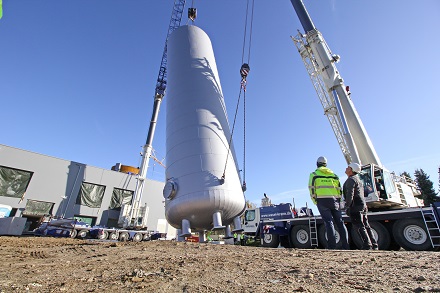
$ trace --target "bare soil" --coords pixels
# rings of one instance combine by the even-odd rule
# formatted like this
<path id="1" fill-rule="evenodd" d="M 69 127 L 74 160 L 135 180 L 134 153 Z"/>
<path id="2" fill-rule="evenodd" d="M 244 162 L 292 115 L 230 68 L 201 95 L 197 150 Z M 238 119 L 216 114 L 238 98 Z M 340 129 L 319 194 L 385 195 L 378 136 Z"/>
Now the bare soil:
<path id="1" fill-rule="evenodd" d="M 0 292 L 257 292 L 440 292 L 440 252 L 380 251 L 345 251 L 284 249 L 284 248 L 271 249 L 259 247 L 166 241 L 162 240 L 145 242 L 116 242 L 44 237 L 0 237 Z"/>

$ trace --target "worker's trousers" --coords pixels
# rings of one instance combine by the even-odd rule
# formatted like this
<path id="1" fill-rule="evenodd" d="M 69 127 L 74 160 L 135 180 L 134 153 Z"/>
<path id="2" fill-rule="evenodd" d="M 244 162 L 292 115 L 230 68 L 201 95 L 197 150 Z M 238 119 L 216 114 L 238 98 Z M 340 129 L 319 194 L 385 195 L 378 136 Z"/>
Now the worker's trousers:
<path id="1" fill-rule="evenodd" d="M 323 221 L 324 221 L 327 235 L 327 249 L 336 249 L 336 233 L 334 225 L 335 223 L 338 228 L 338 230 L 340 237 L 340 241 L 343 249 L 349 249 L 348 238 L 348 233 L 343 221 L 342 217 L 341 212 L 338 208 L 334 207 L 330 208 L 326 205 L 323 205 L 318 202 L 317 206 Z"/>
<path id="2" fill-rule="evenodd" d="M 377 248 L 378 246 L 377 242 L 374 237 L 370 226 L 368 220 L 367 216 L 367 212 L 368 211 L 364 210 L 363 211 L 355 212 L 350 212 L 350 216 L 354 231 L 357 231 L 363 242 L 362 249 L 366 249 Z"/>

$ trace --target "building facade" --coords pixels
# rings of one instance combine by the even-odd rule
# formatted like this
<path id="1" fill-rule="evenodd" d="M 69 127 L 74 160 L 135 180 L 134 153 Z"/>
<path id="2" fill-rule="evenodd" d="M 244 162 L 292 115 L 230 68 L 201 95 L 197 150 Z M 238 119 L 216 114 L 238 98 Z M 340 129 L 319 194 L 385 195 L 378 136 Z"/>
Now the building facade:
<path id="1" fill-rule="evenodd" d="M 117 227 L 121 206 L 125 203 L 130 203 L 136 184 L 136 174 L 126 173 L 94 167 L 81 163 L 52 157 L 0 144 L 0 204 L 7 205 L 13 207 L 8 217 L 27 217 L 26 230 L 31 231 L 35 228 L 42 217 L 48 215 L 61 218 L 76 218 L 92 225 L 98 225 L 108 227 Z M 162 194 L 164 183 L 147 179 L 144 185 L 143 196 L 140 205 L 148 205 L 148 212 L 147 224 L 149 230 L 156 230 L 165 233 L 171 230 L 165 219 L 165 212 Z"/>

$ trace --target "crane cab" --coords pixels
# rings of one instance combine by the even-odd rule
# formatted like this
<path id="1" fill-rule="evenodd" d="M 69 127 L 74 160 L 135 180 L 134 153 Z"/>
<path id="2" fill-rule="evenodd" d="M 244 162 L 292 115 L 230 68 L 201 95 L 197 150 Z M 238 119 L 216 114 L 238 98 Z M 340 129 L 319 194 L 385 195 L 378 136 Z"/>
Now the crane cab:
<path id="1" fill-rule="evenodd" d="M 362 166 L 359 176 L 364 186 L 364 194 L 367 205 L 370 209 L 397 208 L 417 206 L 421 205 L 421 201 L 418 197 L 421 195 L 415 183 L 401 176 L 398 176 L 379 166 L 374 164 L 369 164 Z"/>

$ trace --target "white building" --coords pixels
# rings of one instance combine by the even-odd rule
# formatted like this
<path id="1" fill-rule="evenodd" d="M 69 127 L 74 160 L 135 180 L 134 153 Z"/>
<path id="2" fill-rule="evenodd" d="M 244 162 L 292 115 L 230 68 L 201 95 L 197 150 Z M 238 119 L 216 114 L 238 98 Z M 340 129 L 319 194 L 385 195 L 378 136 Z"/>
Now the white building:
<path id="1" fill-rule="evenodd" d="M 43 215 L 51 215 L 55 217 L 76 218 L 92 225 L 99 225 L 109 227 L 117 227 L 121 204 L 130 202 L 136 183 L 136 175 L 94 167 L 81 163 L 52 157 L 0 144 L 0 204 L 12 206 L 9 217 L 27 217 L 26 230 L 30 231 L 35 228 Z M 164 206 L 162 194 L 164 183 L 147 179 L 145 183 L 141 204 L 149 207 L 147 223 L 149 230 L 172 233 L 172 228 L 166 223 Z"/>

